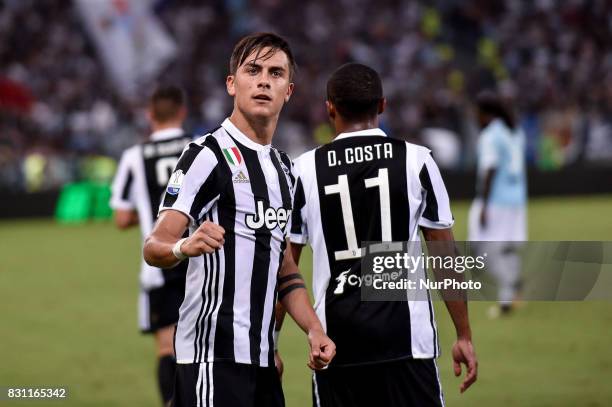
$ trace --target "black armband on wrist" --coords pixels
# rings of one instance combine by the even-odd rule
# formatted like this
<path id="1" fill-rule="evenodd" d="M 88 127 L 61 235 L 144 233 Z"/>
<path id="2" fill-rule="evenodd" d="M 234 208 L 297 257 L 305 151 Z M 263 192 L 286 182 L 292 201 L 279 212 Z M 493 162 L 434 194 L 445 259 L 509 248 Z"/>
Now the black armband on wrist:
<path id="1" fill-rule="evenodd" d="M 278 278 L 278 284 L 280 285 L 289 281 L 296 279 L 302 280 L 303 282 L 303 278 L 300 273 L 295 273 L 291 274 L 281 277 Z"/>
<path id="2" fill-rule="evenodd" d="M 280 301 L 287 295 L 292 291 L 299 288 L 304 288 L 305 290 L 306 286 L 302 283 L 297 283 L 290 285 L 278 291 L 278 301 Z"/>

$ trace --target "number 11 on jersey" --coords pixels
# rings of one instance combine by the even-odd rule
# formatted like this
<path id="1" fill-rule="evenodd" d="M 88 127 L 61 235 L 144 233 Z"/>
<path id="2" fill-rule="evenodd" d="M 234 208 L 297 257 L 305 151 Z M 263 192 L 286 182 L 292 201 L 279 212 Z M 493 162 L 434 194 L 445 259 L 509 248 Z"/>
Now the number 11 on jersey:
<path id="1" fill-rule="evenodd" d="M 347 249 L 334 252 L 335 260 L 344 260 L 362 257 L 362 248 L 359 247 L 356 234 L 347 175 L 338 175 L 338 183 L 325 186 L 325 195 L 339 194 L 342 212 L 343 221 L 347 243 Z M 381 227 L 381 241 L 392 241 L 391 224 L 390 194 L 387 168 L 382 168 L 378 170 L 378 177 L 370 178 L 364 180 L 366 188 L 379 187 Z"/>

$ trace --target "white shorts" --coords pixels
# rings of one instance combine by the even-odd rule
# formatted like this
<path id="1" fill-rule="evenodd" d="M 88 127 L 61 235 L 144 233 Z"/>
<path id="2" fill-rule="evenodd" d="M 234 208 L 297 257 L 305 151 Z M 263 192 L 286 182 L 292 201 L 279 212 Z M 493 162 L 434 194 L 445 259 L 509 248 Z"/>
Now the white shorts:
<path id="1" fill-rule="evenodd" d="M 479 199 L 475 199 L 469 211 L 468 230 L 468 241 L 527 241 L 526 206 L 505 206 L 490 204 L 487 207 L 487 225 L 483 228 L 480 224 L 480 215 L 482 207 L 482 201 Z"/>

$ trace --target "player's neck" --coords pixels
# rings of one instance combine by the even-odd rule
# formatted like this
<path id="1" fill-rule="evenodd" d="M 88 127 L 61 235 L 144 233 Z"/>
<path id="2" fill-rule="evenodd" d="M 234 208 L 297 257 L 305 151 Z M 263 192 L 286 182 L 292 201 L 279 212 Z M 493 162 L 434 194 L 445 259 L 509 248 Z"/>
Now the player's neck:
<path id="1" fill-rule="evenodd" d="M 350 122 L 337 118 L 334 123 L 335 130 L 337 135 L 344 133 L 352 132 L 371 129 L 379 127 L 378 117 L 370 119 L 354 122 Z"/>
<path id="2" fill-rule="evenodd" d="M 161 124 L 163 123 L 153 123 L 151 126 L 151 131 L 156 132 L 169 129 L 180 128 L 182 127 L 182 123 L 179 121 L 175 122 L 168 122 Z"/>
<path id="3" fill-rule="evenodd" d="M 229 119 L 240 131 L 250 139 L 255 142 L 262 145 L 267 145 L 271 144 L 278 120 L 278 115 L 270 118 L 250 118 L 244 115 L 238 109 L 234 109 Z"/>

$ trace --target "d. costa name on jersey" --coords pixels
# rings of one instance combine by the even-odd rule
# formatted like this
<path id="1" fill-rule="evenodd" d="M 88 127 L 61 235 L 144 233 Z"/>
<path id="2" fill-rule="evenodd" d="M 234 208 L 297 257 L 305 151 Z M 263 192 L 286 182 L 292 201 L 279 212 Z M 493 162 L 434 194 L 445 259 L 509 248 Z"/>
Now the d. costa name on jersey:
<path id="1" fill-rule="evenodd" d="M 327 155 L 328 161 L 328 166 L 331 167 L 344 164 L 349 164 L 365 162 L 382 159 L 389 159 L 393 158 L 393 149 L 391 143 L 380 143 L 376 144 L 344 148 L 344 157 L 338 158 L 338 155 L 335 150 L 330 150 Z"/>

